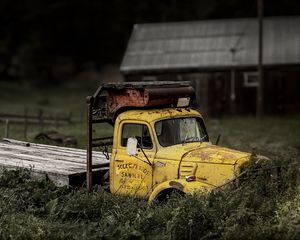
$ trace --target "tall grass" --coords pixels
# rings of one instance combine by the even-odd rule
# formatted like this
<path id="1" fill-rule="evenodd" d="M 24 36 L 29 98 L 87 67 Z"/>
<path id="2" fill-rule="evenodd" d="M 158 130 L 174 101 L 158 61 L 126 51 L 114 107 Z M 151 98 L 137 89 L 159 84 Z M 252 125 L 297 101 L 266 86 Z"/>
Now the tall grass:
<path id="1" fill-rule="evenodd" d="M 47 238 L 54 239 L 116 239 L 205 239 L 299 239 L 300 207 L 299 203 L 300 195 L 299 186 L 284 183 L 280 188 L 272 182 L 266 183 L 262 176 L 251 177 L 238 186 L 233 185 L 229 188 L 206 195 L 198 195 L 182 197 L 176 195 L 172 196 L 166 204 L 149 204 L 145 201 L 112 195 L 96 187 L 93 193 L 89 194 L 85 190 L 73 189 L 68 187 L 58 188 L 48 181 L 34 181 L 30 180 L 26 171 L 16 170 L 18 171 L 4 171 L 0 180 L 0 239 L 43 239 Z M 288 175 L 289 171 L 283 173 Z"/>
<path id="2" fill-rule="evenodd" d="M 274 181 L 267 179 L 264 174 L 251 174 L 238 185 L 232 185 L 208 195 L 198 195 L 182 197 L 174 195 L 167 203 L 150 205 L 144 201 L 126 197 L 116 196 L 106 192 L 96 186 L 93 193 L 89 194 L 83 189 L 73 189 L 69 187 L 58 188 L 48 181 L 30 181 L 28 172 L 20 170 L 14 171 L 4 171 L 0 178 L 0 239 L 7 239 L 176 239 L 300 239 L 299 227 L 300 221 L 299 146 L 299 122 L 293 119 L 277 119 L 267 118 L 259 122 L 255 119 L 250 118 L 226 119 L 217 122 L 213 121 L 208 122 L 210 132 L 213 137 L 223 131 L 222 145 L 266 155 L 272 159 L 271 166 L 281 166 L 282 170 L 280 177 Z"/>

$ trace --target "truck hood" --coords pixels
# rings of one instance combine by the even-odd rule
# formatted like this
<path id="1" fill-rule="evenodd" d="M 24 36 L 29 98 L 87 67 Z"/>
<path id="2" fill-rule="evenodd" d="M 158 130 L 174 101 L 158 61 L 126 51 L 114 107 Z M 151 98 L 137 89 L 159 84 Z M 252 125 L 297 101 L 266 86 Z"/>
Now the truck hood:
<path id="1" fill-rule="evenodd" d="M 189 143 L 182 145 L 176 145 L 164 148 L 159 150 L 156 155 L 156 159 L 162 159 L 179 160 L 200 163 L 200 162 L 207 163 L 227 164 L 234 165 L 240 160 L 245 161 L 249 160 L 251 154 L 235 150 L 214 145 L 207 142 L 197 143 Z"/>

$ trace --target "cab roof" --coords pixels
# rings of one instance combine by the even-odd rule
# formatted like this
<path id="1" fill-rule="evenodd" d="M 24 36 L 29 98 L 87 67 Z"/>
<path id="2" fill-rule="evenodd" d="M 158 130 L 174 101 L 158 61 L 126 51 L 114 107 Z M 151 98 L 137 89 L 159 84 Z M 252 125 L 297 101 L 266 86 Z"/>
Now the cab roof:
<path id="1" fill-rule="evenodd" d="M 149 123 L 168 118 L 192 117 L 202 117 L 200 113 L 197 111 L 193 109 L 189 108 L 159 108 L 161 109 L 135 110 L 129 110 L 122 113 L 117 117 L 116 121 L 129 120 L 133 120 L 144 121 Z"/>

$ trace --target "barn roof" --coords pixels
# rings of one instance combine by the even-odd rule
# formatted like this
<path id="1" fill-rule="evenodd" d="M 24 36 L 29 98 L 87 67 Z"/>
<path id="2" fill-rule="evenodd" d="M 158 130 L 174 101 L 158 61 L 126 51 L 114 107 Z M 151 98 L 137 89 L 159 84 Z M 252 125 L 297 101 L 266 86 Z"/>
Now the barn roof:
<path id="1" fill-rule="evenodd" d="M 257 65 L 258 53 L 258 26 L 257 19 L 253 18 L 237 19 L 209 20 L 190 22 L 158 23 L 150 24 L 138 24 L 134 25 L 133 31 L 126 50 L 121 66 L 121 71 L 125 72 L 157 70 L 198 69 L 208 69 L 236 67 L 244 67 Z M 300 16 L 292 17 L 273 17 L 264 19 L 264 48 L 263 61 L 265 65 L 300 64 Z"/>

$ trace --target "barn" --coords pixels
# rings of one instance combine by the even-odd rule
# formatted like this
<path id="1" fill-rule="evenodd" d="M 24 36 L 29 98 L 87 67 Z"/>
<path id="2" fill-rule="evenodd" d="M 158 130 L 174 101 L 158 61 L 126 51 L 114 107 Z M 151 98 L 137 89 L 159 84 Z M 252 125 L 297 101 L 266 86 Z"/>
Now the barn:
<path id="1" fill-rule="evenodd" d="M 168 80 L 191 81 L 196 90 L 198 106 L 202 112 L 215 116 L 220 116 L 224 114 L 256 114 L 256 98 L 258 82 L 257 64 L 258 60 L 258 23 L 256 18 L 245 18 L 241 19 L 205 20 L 200 21 L 145 24 L 135 24 L 120 68 L 127 81 L 164 81 Z M 264 103 L 265 113 L 270 115 L 283 114 L 300 114 L 300 15 L 291 17 L 272 17 L 264 18 L 263 25 L 264 29 L 263 36 L 264 91 L 265 98 Z"/>

